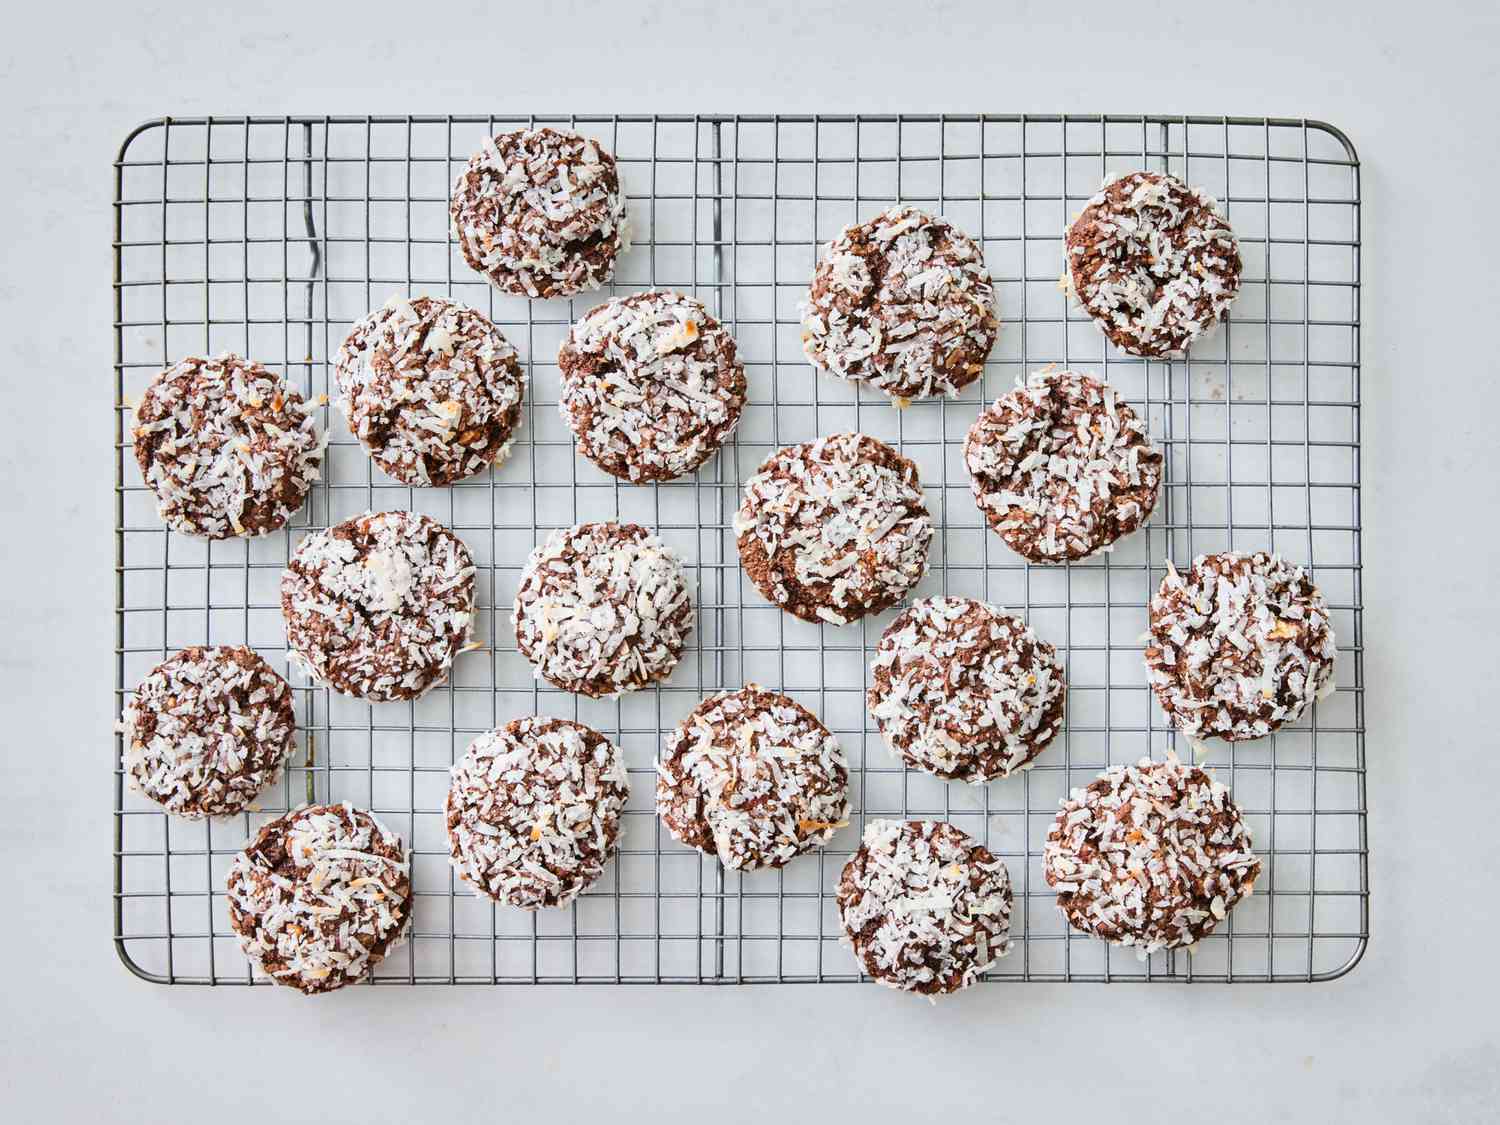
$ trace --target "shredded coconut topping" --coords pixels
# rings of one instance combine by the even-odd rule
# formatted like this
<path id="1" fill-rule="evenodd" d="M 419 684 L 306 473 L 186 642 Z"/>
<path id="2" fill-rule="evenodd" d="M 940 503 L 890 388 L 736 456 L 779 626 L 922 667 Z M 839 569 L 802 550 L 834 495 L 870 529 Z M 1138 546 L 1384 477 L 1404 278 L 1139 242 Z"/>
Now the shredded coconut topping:
<path id="1" fill-rule="evenodd" d="M 1024 622 L 982 602 L 956 597 L 939 597 L 916 601 L 890 624 L 880 639 L 872 664 L 868 706 L 888 744 L 907 765 L 947 778 L 978 784 L 1001 778 L 1032 763 L 1062 727 L 1065 700 L 1064 669 L 1053 646 L 1039 640 Z"/>
<path id="2" fill-rule="evenodd" d="M 599 287 L 610 279 L 617 255 L 629 245 L 628 221 L 614 157 L 594 141 L 574 133 L 544 128 L 506 133 L 487 139 L 454 184 L 450 208 L 455 236 L 468 264 L 506 292 L 535 299 L 567 296 Z"/>
<path id="3" fill-rule="evenodd" d="M 1011 882 L 1005 864 L 961 830 L 946 822 L 875 820 L 866 824 L 861 845 L 844 867 L 835 898 L 845 942 L 851 946 L 867 974 L 893 989 L 933 996 L 955 992 L 974 983 L 989 966 L 1010 951 Z"/>
<path id="4" fill-rule="evenodd" d="M 898 205 L 865 223 L 851 225 L 825 247 L 802 310 L 804 352 L 815 366 L 847 380 L 862 381 L 890 396 L 906 399 L 942 394 L 953 395 L 980 376 L 999 329 L 993 286 L 978 244 L 946 221 L 911 207 Z"/>
<path id="5" fill-rule="evenodd" d="M 1219 737 L 1230 741 L 1259 738 L 1300 717 L 1308 705 L 1333 689 L 1336 646 L 1330 618 L 1321 593 L 1302 570 L 1275 555 L 1226 553 L 1198 556 L 1185 575 L 1171 568 L 1149 604 L 1150 642 L 1145 651 L 1149 680 L 1165 713 L 1190 738 Z"/>
<path id="6" fill-rule="evenodd" d="M 302 505 L 311 486 L 319 477 L 327 436 L 318 433 L 311 406 L 279 376 L 258 364 L 225 352 L 212 359 L 186 357 L 156 376 L 138 403 L 132 441 L 144 479 L 158 497 L 159 514 L 168 527 L 181 533 L 211 539 L 267 534 L 281 527 Z"/>
<path id="7" fill-rule="evenodd" d="M 454 869 L 480 894 L 527 910 L 564 906 L 597 880 L 614 851 L 629 785 L 621 751 L 599 733 L 574 721 L 546 718 L 524 718 L 478 737 L 454 768 L 446 806 L 447 827 Z"/>
<path id="8" fill-rule="evenodd" d="M 764 597 L 804 620 L 842 625 L 898 602 L 925 574 L 933 529 L 914 463 L 879 440 L 860 433 L 843 433 L 775 451 L 748 482 L 734 524 L 742 565 Z"/>
<path id="9" fill-rule="evenodd" d="M 473 614 L 475 568 L 467 548 L 452 532 L 428 517 L 406 512 L 385 512 L 360 515 L 302 539 L 282 577 L 281 594 L 291 659 L 315 679 L 342 693 L 378 702 L 415 698 L 447 678 L 455 655 L 467 640 Z"/>
<path id="10" fill-rule="evenodd" d="M 604 471 L 631 482 L 670 480 L 693 471 L 716 452 L 737 426 L 746 395 L 746 380 L 733 337 L 696 300 L 678 293 L 654 291 L 613 299 L 592 310 L 574 325 L 558 354 L 562 377 L 559 406 L 564 421 L 576 435 L 580 452 Z"/>
<path id="11" fill-rule="evenodd" d="M 246 647 L 191 647 L 183 650 L 153 668 L 124 709 L 122 722 L 124 778 L 131 789 L 163 805 L 169 812 L 191 819 L 231 815 L 244 809 L 258 792 L 275 781 L 294 745 L 295 724 L 291 692 L 285 681 L 258 655 Z"/>
<path id="12" fill-rule="evenodd" d="M 1033 374 L 979 415 L 967 435 L 963 453 L 977 505 L 1010 548 L 1035 563 L 1076 561 L 1105 550 L 1146 521 L 1154 508 L 1162 475 L 1163 455 L 1152 446 L 1138 417 L 1113 387 L 1085 374 L 1049 370 Z"/>
<path id="13" fill-rule="evenodd" d="M 301 807 L 265 825 L 230 867 L 226 888 L 230 923 L 246 956 L 273 980 L 311 994 L 331 991 L 363 978 L 404 938 L 410 919 L 410 858 L 401 840 L 370 813 L 345 804 Z"/>
<path id="14" fill-rule="evenodd" d="M 1142 957 L 1160 949 L 1191 945 L 1212 931 L 1234 905 L 1249 894 L 1261 868 L 1240 813 L 1226 787 L 1201 769 L 1171 759 L 1157 763 L 1146 757 L 1137 764 L 1112 767 L 1087 787 L 1074 789 L 1062 806 L 1048 835 L 1044 853 L 1045 878 L 1057 894 L 1057 904 L 1072 927 L 1122 946 L 1135 946 Z"/>
<path id="15" fill-rule="evenodd" d="M 719 858 L 725 867 L 737 869 L 775 868 L 826 843 L 848 820 L 848 769 L 845 755 L 832 734 L 812 713 L 787 696 L 752 685 L 706 698 L 666 739 L 659 762 L 656 804 L 660 818 L 677 841 Z"/>

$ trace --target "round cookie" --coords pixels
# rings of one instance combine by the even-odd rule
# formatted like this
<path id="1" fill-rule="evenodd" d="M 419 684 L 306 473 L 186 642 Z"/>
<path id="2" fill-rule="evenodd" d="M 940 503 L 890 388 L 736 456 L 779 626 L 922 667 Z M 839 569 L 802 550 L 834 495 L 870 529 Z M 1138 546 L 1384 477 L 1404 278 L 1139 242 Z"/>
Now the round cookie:
<path id="1" fill-rule="evenodd" d="M 1151 172 L 1134 172 L 1110 181 L 1087 204 L 1065 234 L 1068 270 L 1063 283 L 1113 343 L 1127 353 L 1143 357 L 1178 356 L 1223 318 L 1239 291 L 1242 263 L 1238 243 L 1216 199 L 1170 176 Z"/>
<path id="2" fill-rule="evenodd" d="M 890 624 L 880 639 L 872 664 L 867 702 L 886 742 L 907 766 L 928 771 L 942 778 L 979 784 L 1002 778 L 1029 765 L 1047 746 L 1062 727 L 1065 701 L 1064 669 L 1054 647 L 1038 639 L 1024 622 L 982 602 L 956 596 L 917 600 Z"/>
<path id="3" fill-rule="evenodd" d="M 132 434 L 135 454 L 145 481 L 157 496 L 160 518 L 173 531 L 209 539 L 264 535 L 281 527 L 302 506 L 313 483 L 319 478 L 327 438 L 318 434 L 311 405 L 283 379 L 259 364 L 226 352 L 214 358 L 186 357 L 156 376 L 138 404 Z"/>
<path id="4" fill-rule="evenodd" d="M 1036 372 L 980 414 L 965 437 L 964 456 L 977 506 L 1011 549 L 1034 563 L 1074 562 L 1108 549 L 1121 537 L 1143 525 L 1155 506 L 1162 476 L 1163 456 L 1150 442 L 1138 417 L 1113 387 L 1087 375 L 1066 371 Z"/>
<path id="5" fill-rule="evenodd" d="M 697 300 L 675 292 L 653 291 L 613 299 L 591 310 L 573 326 L 559 353 L 561 380 L 559 407 L 564 421 L 575 434 L 579 451 L 602 470 L 620 479 L 636 483 L 674 479 L 695 470 L 715 453 L 736 428 L 746 397 L 746 379 L 733 338 Z"/>
<path id="6" fill-rule="evenodd" d="M 346 804 L 303 806 L 263 826 L 250 844 L 236 856 L 228 872 L 226 891 L 230 924 L 245 955 L 270 979 L 308 994 L 325 993 L 365 978 L 406 935 L 411 913 L 410 858 L 400 838 L 368 812 Z"/>
<path id="7" fill-rule="evenodd" d="M 121 729 L 125 746 L 122 761 L 126 782 L 132 790 L 161 804 L 170 812 L 189 819 L 227 816 L 242 811 L 260 791 L 275 781 L 294 746 L 295 723 L 291 690 L 283 678 L 250 648 L 192 646 L 157 665 L 139 685 L 123 713 Z"/>
<path id="8" fill-rule="evenodd" d="M 561 689 L 594 697 L 615 696 L 666 678 L 677 664 L 694 621 L 693 606 L 678 558 L 661 540 L 637 524 L 585 523 L 555 531 L 531 554 L 521 575 L 512 616 L 519 649 L 541 677 Z"/>
<path id="9" fill-rule="evenodd" d="M 717 856 L 727 869 L 779 868 L 797 856 L 823 846 L 848 819 L 848 765 L 838 741 L 814 715 L 789 697 L 748 683 L 743 689 L 707 697 L 667 738 L 658 764 L 657 813 L 675 839 L 708 855 Z"/>
<path id="10" fill-rule="evenodd" d="M 900 204 L 864 223 L 851 225 L 827 245 L 818 264 L 802 312 L 804 352 L 816 367 L 847 380 L 865 383 L 898 400 L 955 394 L 979 377 L 998 334 L 994 289 L 979 245 L 948 222 Z"/>
<path id="11" fill-rule="evenodd" d="M 1149 641 L 1145 653 L 1149 681 L 1165 713 L 1190 740 L 1214 737 L 1232 741 L 1259 738 L 1300 717 L 1309 704 L 1334 690 L 1335 639 L 1326 605 L 1318 589 L 1302 570 L 1276 555 L 1229 553 L 1198 556 L 1184 576 L 1168 562 L 1168 573 L 1149 603 Z"/>
<path id="12" fill-rule="evenodd" d="M 291 658 L 317 681 L 341 693 L 377 702 L 414 699 L 448 677 L 454 657 L 467 641 L 473 613 L 475 567 L 467 548 L 451 531 L 426 516 L 405 512 L 365 513 L 302 539 L 281 578 L 281 598 Z"/>
<path id="13" fill-rule="evenodd" d="M 576 722 L 549 718 L 522 718 L 478 737 L 452 771 L 452 781 L 444 809 L 454 870 L 481 895 L 527 910 L 566 905 L 597 880 L 614 852 L 620 828 L 620 816 L 630 793 L 622 753 L 601 734 Z"/>
<path id="14" fill-rule="evenodd" d="M 385 474 L 414 487 L 447 485 L 499 463 L 508 455 L 526 390 L 526 375 L 507 339 L 482 313 L 438 297 L 397 298 L 357 323 L 340 348 L 335 366 L 340 405 L 353 432 Z"/>
<path id="15" fill-rule="evenodd" d="M 542 128 L 505 133 L 485 140 L 454 184 L 449 208 L 455 237 L 466 262 L 504 292 L 531 298 L 565 297 L 603 285 L 612 275 L 617 255 L 629 245 L 628 221 L 614 157 L 595 141 L 571 132 Z"/>
<path id="16" fill-rule="evenodd" d="M 839 920 L 864 972 L 889 988 L 931 996 L 952 993 L 975 983 L 981 973 L 1010 950 L 1009 933 L 1013 894 L 1006 864 L 955 826 L 945 822 L 876 820 L 866 824 L 861 845 L 845 865 L 835 896 Z"/>
<path id="17" fill-rule="evenodd" d="M 1085 788 L 1076 788 L 1061 806 L 1044 848 L 1044 876 L 1057 895 L 1057 905 L 1072 927 L 1118 945 L 1136 946 L 1142 956 L 1160 949 L 1191 945 L 1213 930 L 1236 904 L 1249 894 L 1261 868 L 1239 810 L 1226 788 L 1203 770 L 1172 759 L 1155 763 L 1147 758 L 1134 765 L 1113 766 Z"/>
<path id="18" fill-rule="evenodd" d="M 841 625 L 888 608 L 907 594 L 924 576 L 933 529 L 914 463 L 879 440 L 860 433 L 842 433 L 775 451 L 748 482 L 734 524 L 742 567 L 763 596 L 803 620 Z"/>

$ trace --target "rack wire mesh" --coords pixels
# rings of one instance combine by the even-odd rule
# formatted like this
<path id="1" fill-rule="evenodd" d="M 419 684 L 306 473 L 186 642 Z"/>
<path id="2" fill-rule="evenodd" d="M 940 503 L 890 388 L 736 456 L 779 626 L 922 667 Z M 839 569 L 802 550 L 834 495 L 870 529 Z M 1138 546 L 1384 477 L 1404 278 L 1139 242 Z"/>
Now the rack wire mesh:
<path id="1" fill-rule="evenodd" d="M 188 643 L 247 643 L 284 668 L 295 690 L 300 743 L 283 781 L 244 815 L 210 824 L 175 820 L 125 789 L 115 742 L 114 944 L 138 976 L 178 984 L 255 984 L 229 928 L 222 884 L 231 858 L 261 823 L 309 798 L 369 806 L 413 847 L 413 939 L 378 968 L 373 983 L 714 983 L 861 980 L 832 910 L 836 876 L 870 816 L 937 816 L 954 821 L 1006 860 L 1016 886 L 1015 951 L 986 974 L 991 981 L 1309 981 L 1336 978 L 1357 964 L 1368 938 L 1359 483 L 1360 164 L 1343 134 L 1316 121 L 1183 116 L 569 116 L 162 118 L 132 131 L 115 162 L 116 708 L 156 661 Z M 1190 749 L 1176 737 L 1146 688 L 1142 656 L 1146 601 L 1171 560 L 1226 548 L 1276 550 L 1308 568 L 1328 598 L 1339 642 L 1338 689 L 1298 725 L 1248 745 L 1213 744 L 1207 762 L 1233 789 L 1268 864 L 1255 894 L 1194 952 L 1137 956 L 1067 930 L 1041 875 L 1040 850 L 1059 799 L 1110 764 Z M 972 789 L 901 769 L 871 725 L 863 701 L 873 647 L 894 612 L 844 628 L 804 624 L 763 601 L 741 576 L 730 525 L 741 484 L 772 448 L 849 428 L 875 434 L 916 459 L 940 534 L 919 597 L 941 592 L 983 598 L 1021 613 L 1065 654 L 1070 689 L 1065 732 L 1028 773 Z M 181 355 L 237 351 L 277 369 L 309 395 L 329 392 L 329 360 L 352 321 L 393 294 L 446 294 L 488 312 L 528 361 L 532 390 L 513 458 L 494 472 L 442 490 L 409 489 L 378 474 L 336 414 L 320 418 L 332 435 L 322 482 L 288 529 L 260 540 L 205 543 L 165 532 L 128 445 L 131 406 L 153 374 Z M 691 479 L 645 487 L 621 485 L 579 458 L 557 411 L 556 350 L 572 321 L 607 294 L 533 303 L 498 294 L 457 255 L 446 216 L 450 182 L 484 134 L 546 123 L 591 133 L 616 153 L 636 235 L 611 289 L 676 288 L 699 296 L 736 334 L 751 393 L 737 437 Z M 366 509 L 422 510 L 454 528 L 476 557 L 482 651 L 459 658 L 452 683 L 411 704 L 370 705 L 333 694 L 289 670 L 276 586 L 300 536 Z M 1005 326 L 982 379 L 956 398 L 893 409 L 884 398 L 814 373 L 800 351 L 798 308 L 821 241 L 898 200 L 938 210 L 982 241 Z M 1141 411 L 1168 458 L 1163 497 L 1149 525 L 1103 558 L 1067 567 L 1029 567 L 989 533 L 969 493 L 960 442 L 981 405 L 1048 362 L 1099 372 Z M 490 905 L 457 884 L 448 863 L 441 809 L 451 763 L 481 731 L 533 712 L 579 718 L 623 747 L 633 784 L 616 861 L 570 909 L 533 914 Z M 751 680 L 788 691 L 820 715 L 851 756 L 854 821 L 823 851 L 777 872 L 733 873 L 670 840 L 653 817 L 654 755 L 663 735 L 706 694 Z M 668 684 L 614 701 L 587 701 L 537 682 L 515 645 L 507 614 L 523 559 L 551 528 L 606 517 L 653 526 L 684 558 L 700 612 L 691 647 Z M 1064 224 L 1107 176 L 1139 168 L 1166 170 L 1220 197 L 1240 238 L 1246 271 L 1230 322 L 1182 361 L 1141 361 L 1116 352 L 1058 290 Z"/>

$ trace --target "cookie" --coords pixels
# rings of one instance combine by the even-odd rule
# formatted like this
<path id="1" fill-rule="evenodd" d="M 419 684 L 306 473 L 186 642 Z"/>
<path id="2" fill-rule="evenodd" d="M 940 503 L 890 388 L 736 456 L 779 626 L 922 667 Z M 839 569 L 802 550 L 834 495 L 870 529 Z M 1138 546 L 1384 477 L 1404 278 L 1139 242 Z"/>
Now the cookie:
<path id="1" fill-rule="evenodd" d="M 236 355 L 225 353 L 213 358 L 186 357 L 156 376 L 139 402 L 132 434 L 135 454 L 146 483 L 157 496 L 160 518 L 173 531 L 208 539 L 264 535 L 282 527 L 303 504 L 313 483 L 319 479 L 327 437 L 317 430 L 312 406 L 279 375 Z"/>
<path id="2" fill-rule="evenodd" d="M 816 367 L 844 379 L 864 383 L 897 400 L 955 394 L 979 377 L 999 331 L 994 289 L 979 245 L 946 221 L 909 206 L 896 206 L 867 222 L 851 225 L 824 248 L 802 310 L 804 352 Z"/>
<path id="3" fill-rule="evenodd" d="M 189 819 L 228 816 L 243 810 L 261 790 L 274 783 L 296 742 L 292 693 L 284 679 L 250 648 L 192 646 L 181 651 L 155 667 L 140 684 L 124 710 L 121 726 L 125 782 L 132 790 L 161 804 L 167 811 Z"/>
<path id="4" fill-rule="evenodd" d="M 1112 767 L 1085 788 L 1074 789 L 1062 806 L 1044 844 L 1044 876 L 1057 895 L 1057 905 L 1072 927 L 1120 946 L 1135 946 L 1142 956 L 1160 949 L 1192 945 L 1210 932 L 1250 892 L 1261 868 L 1239 810 L 1226 787 L 1203 770 L 1172 759 L 1155 763 L 1146 757 L 1137 764 Z"/>
<path id="5" fill-rule="evenodd" d="M 542 128 L 505 133 L 485 140 L 454 184 L 449 208 L 454 234 L 467 264 L 505 292 L 529 298 L 564 297 L 599 287 L 611 279 L 617 255 L 629 245 L 628 221 L 614 157 L 595 141 L 571 132 Z"/>
<path id="6" fill-rule="evenodd" d="M 475 568 L 468 550 L 450 530 L 426 516 L 405 512 L 365 513 L 302 539 L 281 578 L 281 599 L 291 659 L 317 681 L 338 692 L 376 702 L 414 699 L 448 678 L 454 657 L 467 641 L 473 613 Z"/>
<path id="7" fill-rule="evenodd" d="M 675 292 L 653 291 L 613 299 L 591 310 L 574 325 L 558 353 L 561 372 L 560 413 L 576 438 L 579 452 L 608 474 L 635 483 L 675 479 L 695 470 L 715 453 L 736 428 L 746 397 L 746 380 L 733 337 L 696 300 Z"/>
<path id="8" fill-rule="evenodd" d="M 1007 546 L 1034 563 L 1078 561 L 1110 548 L 1118 539 L 1143 525 L 1155 506 L 1163 471 L 1163 455 L 1151 444 L 1138 417 L 1111 386 L 1087 375 L 1066 371 L 1045 371 L 1033 374 L 979 415 L 967 434 L 964 457 L 976 503 Z"/>
<path id="9" fill-rule="evenodd" d="M 576 722 L 550 718 L 522 718 L 478 737 L 452 770 L 452 783 L 444 806 L 453 868 L 477 893 L 524 910 L 565 906 L 596 881 L 614 852 L 629 786 L 622 755 L 604 736 Z"/>
<path id="10" fill-rule="evenodd" d="M 848 765 L 838 741 L 812 713 L 787 696 L 750 684 L 737 691 L 719 693 L 704 700 L 666 739 L 658 762 L 657 813 L 674 839 L 720 860 L 727 869 L 779 868 L 797 856 L 823 846 L 848 820 Z"/>
<path id="11" fill-rule="evenodd" d="M 1063 283 L 1112 343 L 1130 354 L 1147 358 L 1178 356 L 1223 318 L 1239 291 L 1242 265 L 1238 243 L 1216 199 L 1164 173 L 1134 172 L 1110 181 L 1087 204 L 1065 234 L 1068 270 Z"/>
<path id="12" fill-rule="evenodd" d="M 803 620 L 841 625 L 888 608 L 907 594 L 925 575 L 933 528 L 914 463 L 879 440 L 860 433 L 843 433 L 775 451 L 747 483 L 734 523 L 742 567 L 763 596 Z"/>
<path id="13" fill-rule="evenodd" d="M 384 473 L 412 487 L 445 486 L 504 461 L 519 423 L 526 386 L 525 373 L 507 339 L 483 314 L 441 297 L 394 298 L 355 325 L 341 346 L 334 366 L 340 404 L 351 430 Z"/>
<path id="14" fill-rule="evenodd" d="M 1168 573 L 1149 603 L 1149 641 L 1145 651 L 1148 678 L 1160 704 L 1174 725 L 1192 740 L 1215 737 L 1231 741 L 1259 738 L 1300 717 L 1309 704 L 1334 690 L 1335 638 L 1323 595 L 1301 569 L 1275 555 L 1230 553 L 1198 556 L 1184 576 L 1168 562 Z"/>
<path id="15" fill-rule="evenodd" d="M 1065 701 L 1064 669 L 1054 647 L 1038 639 L 1024 622 L 982 602 L 954 596 L 917 600 L 891 623 L 877 643 L 866 702 L 886 742 L 906 765 L 944 778 L 978 784 L 1002 778 L 1029 765 L 1048 745 L 1062 727 Z"/>
<path id="16" fill-rule="evenodd" d="M 365 978 L 406 935 L 411 913 L 410 859 L 401 839 L 367 812 L 347 804 L 303 806 L 263 826 L 251 843 L 231 862 L 226 887 L 229 921 L 247 958 L 274 981 L 308 994 L 326 993 Z"/>
<path id="17" fill-rule="evenodd" d="M 694 621 L 693 606 L 678 558 L 661 540 L 637 524 L 585 523 L 555 531 L 531 554 L 521 575 L 512 616 L 519 649 L 541 677 L 560 689 L 594 697 L 615 696 L 666 678 L 677 664 Z"/>
<path id="18" fill-rule="evenodd" d="M 981 973 L 1010 950 L 1009 930 L 1013 896 L 1008 870 L 1000 860 L 958 828 L 946 822 L 878 820 L 866 824 L 861 845 L 843 869 L 836 893 L 836 905 L 846 944 L 851 946 L 864 972 L 889 988 L 931 996 L 952 993 L 975 983 Z"/>

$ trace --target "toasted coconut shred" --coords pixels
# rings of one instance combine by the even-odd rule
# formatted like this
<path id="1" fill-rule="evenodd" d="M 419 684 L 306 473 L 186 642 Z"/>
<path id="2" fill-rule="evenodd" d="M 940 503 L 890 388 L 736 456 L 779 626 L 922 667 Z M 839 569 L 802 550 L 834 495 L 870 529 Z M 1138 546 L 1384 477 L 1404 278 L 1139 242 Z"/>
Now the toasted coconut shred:
<path id="1" fill-rule="evenodd" d="M 1066 371 L 1042 371 L 1029 376 L 978 416 L 965 439 L 964 457 L 976 503 L 994 529 L 1011 549 L 1034 563 L 1073 562 L 1110 549 L 1118 539 L 1145 524 L 1155 505 L 1162 476 L 1163 454 L 1151 444 L 1137 415 L 1112 386 L 1087 375 Z"/>
<path id="2" fill-rule="evenodd" d="M 355 325 L 340 348 L 334 365 L 340 405 L 352 431 L 384 472 L 413 487 L 445 486 L 505 460 L 520 420 L 527 379 L 513 347 L 484 314 L 451 301 L 436 297 L 394 298 Z"/>
<path id="3" fill-rule="evenodd" d="M 774 452 L 747 483 L 734 523 L 742 566 L 764 597 L 804 620 L 842 625 L 895 604 L 924 577 L 933 530 L 915 464 L 879 440 L 860 433 L 842 433 Z"/>
<path id="4" fill-rule="evenodd" d="M 733 338 L 700 302 L 676 292 L 653 291 L 610 300 L 590 311 L 574 325 L 559 352 L 561 383 L 559 407 L 564 421 L 576 435 L 579 451 L 606 473 L 631 482 L 670 480 L 691 472 L 713 455 L 737 427 L 746 396 L 746 380 Z"/>
<path id="5" fill-rule="evenodd" d="M 661 540 L 637 524 L 585 523 L 553 532 L 530 556 L 521 576 L 512 616 L 519 647 L 541 678 L 564 690 L 601 698 L 635 690 L 668 676 L 679 660 L 695 619 L 692 602 L 678 557 Z"/>
<path id="6" fill-rule="evenodd" d="M 243 810 L 260 791 L 275 781 L 294 746 L 295 723 L 291 691 L 284 679 L 248 647 L 193 647 L 185 649 L 153 668 L 124 709 L 121 726 L 125 780 L 132 790 L 161 804 L 170 812 L 188 819 L 227 816 Z"/>
<path id="7" fill-rule="evenodd" d="M 409 855 L 400 839 L 368 812 L 345 804 L 303 806 L 263 826 L 252 842 L 236 856 L 228 872 L 226 890 L 230 923 L 247 958 L 272 980 L 310 994 L 329 992 L 364 978 L 405 938 L 410 923 L 411 889 Z"/>
<path id="8" fill-rule="evenodd" d="M 468 550 L 453 533 L 431 518 L 407 512 L 366 513 L 305 537 L 298 546 L 281 580 L 281 595 L 291 659 L 316 680 L 342 693 L 378 702 L 416 698 L 448 677 L 454 657 L 468 639 L 473 613 L 475 568 Z"/>
<path id="9" fill-rule="evenodd" d="M 486 139 L 453 185 L 450 210 L 455 237 L 468 264 L 505 292 L 532 298 L 560 297 L 599 287 L 611 278 L 617 255 L 629 246 L 628 220 L 614 157 L 594 140 L 574 133 L 543 128 L 507 133 Z"/>
<path id="10" fill-rule="evenodd" d="M 948 222 L 911 207 L 897 205 L 868 222 L 851 225 L 825 247 L 802 309 L 803 347 L 812 364 L 845 380 L 864 382 L 897 400 L 954 394 L 979 377 L 999 331 L 993 286 L 979 245 Z"/>
<path id="11" fill-rule="evenodd" d="M 145 481 L 157 495 L 160 518 L 173 531 L 209 539 L 264 535 L 279 528 L 302 506 L 313 483 L 319 479 L 327 435 L 320 435 L 313 416 L 315 408 L 277 374 L 229 352 L 213 358 L 186 357 L 156 376 L 138 403 L 132 435 L 136 457 Z"/>
<path id="12" fill-rule="evenodd" d="M 980 784 L 1006 776 L 1031 764 L 1062 728 L 1065 700 L 1064 670 L 1054 647 L 1038 639 L 1024 622 L 982 602 L 955 596 L 918 600 L 893 621 L 881 637 L 872 663 L 868 705 L 886 742 L 905 764 L 942 777 Z"/>
<path id="13" fill-rule="evenodd" d="M 526 717 L 478 737 L 455 767 L 445 809 L 454 870 L 481 895 L 528 910 L 566 905 L 599 878 L 615 847 L 630 786 L 620 750 L 597 732 L 573 721 Z"/>
<path id="14" fill-rule="evenodd" d="M 1310 704 L 1335 689 L 1336 640 L 1321 592 L 1300 568 L 1267 553 L 1228 553 L 1197 556 L 1185 575 L 1172 567 L 1149 603 L 1150 642 L 1144 652 L 1150 683 L 1167 717 L 1189 738 L 1217 737 L 1230 741 L 1259 738 L 1300 717 Z"/>
<path id="15" fill-rule="evenodd" d="M 848 765 L 838 741 L 812 713 L 787 696 L 750 684 L 738 690 L 708 697 L 667 737 L 658 763 L 657 813 L 676 840 L 716 857 L 730 869 L 776 868 L 825 844 L 848 820 Z"/>
<path id="16" fill-rule="evenodd" d="M 1118 945 L 1135 947 L 1142 958 L 1159 949 L 1191 946 L 1215 928 L 1239 901 L 1250 894 L 1262 864 L 1252 851 L 1249 833 L 1227 787 L 1196 766 L 1185 765 L 1173 758 L 1158 763 L 1144 757 L 1138 764 L 1112 767 L 1087 787 L 1074 789 L 1060 810 L 1044 845 L 1044 872 L 1048 883 L 1057 893 L 1057 905 L 1072 927 Z"/>
<path id="17" fill-rule="evenodd" d="M 876 819 L 866 824 L 861 845 L 844 867 L 835 897 L 845 943 L 851 946 L 864 971 L 887 987 L 934 997 L 966 988 L 1012 947 L 1009 935 L 1013 895 L 1007 866 L 960 829 L 946 822 Z"/>

